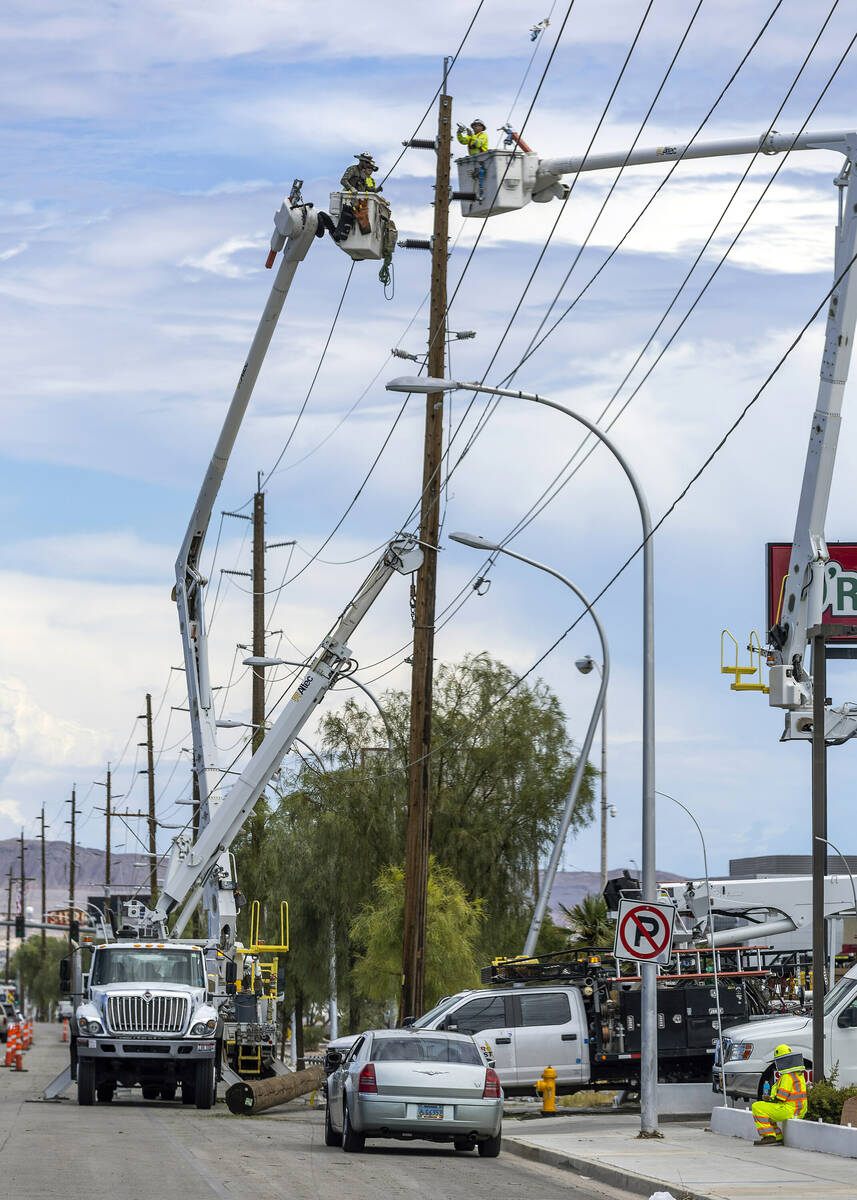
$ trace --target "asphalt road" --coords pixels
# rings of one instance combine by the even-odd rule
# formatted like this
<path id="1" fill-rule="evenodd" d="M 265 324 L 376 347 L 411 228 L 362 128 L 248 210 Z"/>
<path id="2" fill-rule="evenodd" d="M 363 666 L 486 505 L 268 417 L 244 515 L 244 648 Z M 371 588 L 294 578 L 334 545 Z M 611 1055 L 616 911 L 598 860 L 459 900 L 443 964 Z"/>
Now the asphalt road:
<path id="1" fill-rule="evenodd" d="M 120 1091 L 112 1104 L 79 1108 L 72 1088 L 60 1103 L 31 1103 L 67 1061 L 57 1025 L 38 1026 L 35 1045 L 24 1057 L 26 1074 L 0 1070 L 0 1176 L 3 1194 L 21 1200 L 194 1200 L 247 1200 L 248 1196 L 287 1196 L 292 1200 L 379 1200 L 383 1197 L 430 1197 L 434 1200 L 520 1200 L 524 1197 L 613 1200 L 625 1194 L 567 1172 L 526 1162 L 505 1152 L 495 1161 L 425 1143 L 370 1142 L 363 1154 L 352 1155 L 324 1146 L 322 1111 L 301 1100 L 253 1118 L 233 1117 L 221 1102 L 209 1113 L 175 1104 L 143 1101 L 139 1091 Z"/>

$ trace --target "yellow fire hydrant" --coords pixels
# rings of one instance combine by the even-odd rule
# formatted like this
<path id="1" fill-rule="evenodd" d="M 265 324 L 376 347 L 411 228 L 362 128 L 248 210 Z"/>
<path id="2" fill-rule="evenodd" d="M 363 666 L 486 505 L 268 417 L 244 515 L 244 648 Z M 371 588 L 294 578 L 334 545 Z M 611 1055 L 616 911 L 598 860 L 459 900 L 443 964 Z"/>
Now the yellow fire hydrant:
<path id="1" fill-rule="evenodd" d="M 555 1100 L 556 1096 L 556 1085 L 557 1071 L 551 1066 L 547 1066 L 544 1071 L 542 1077 L 535 1083 L 534 1087 L 543 1099 L 541 1112 L 553 1114 L 557 1112 Z"/>

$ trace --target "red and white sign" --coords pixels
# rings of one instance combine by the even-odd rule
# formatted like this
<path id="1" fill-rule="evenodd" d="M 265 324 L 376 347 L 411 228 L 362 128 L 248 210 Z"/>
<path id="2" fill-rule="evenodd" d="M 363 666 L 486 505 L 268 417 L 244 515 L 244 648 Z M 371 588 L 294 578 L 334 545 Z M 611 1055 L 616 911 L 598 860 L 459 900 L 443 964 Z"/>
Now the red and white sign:
<path id="1" fill-rule="evenodd" d="M 830 559 L 825 568 L 822 622 L 853 626 L 853 632 L 846 637 L 830 640 L 845 643 L 857 639 L 857 543 L 829 542 L 828 547 Z M 790 571 L 791 543 L 767 543 L 767 630 L 780 622 L 784 593 L 784 583 Z"/>
<path id="2" fill-rule="evenodd" d="M 619 908 L 613 954 L 615 958 L 643 962 L 665 963 L 671 958 L 673 930 L 676 910 L 673 904 L 622 899 Z"/>

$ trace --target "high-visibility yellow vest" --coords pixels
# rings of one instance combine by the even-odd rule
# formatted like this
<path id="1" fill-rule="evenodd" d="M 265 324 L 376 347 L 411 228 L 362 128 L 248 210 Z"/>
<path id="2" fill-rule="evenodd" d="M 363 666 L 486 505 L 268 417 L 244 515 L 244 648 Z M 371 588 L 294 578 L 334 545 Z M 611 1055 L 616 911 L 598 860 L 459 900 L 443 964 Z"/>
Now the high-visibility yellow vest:
<path id="1" fill-rule="evenodd" d="M 788 1071 L 780 1076 L 771 1091 L 771 1099 L 789 1105 L 794 1109 L 794 1118 L 800 1118 L 804 1116 L 807 1108 L 807 1089 L 805 1073 L 801 1071 Z"/>
<path id="2" fill-rule="evenodd" d="M 472 155 L 488 152 L 488 137 L 487 132 L 475 133 L 469 133 L 465 132 L 457 132 L 457 139 L 460 143 L 468 146 L 468 153 Z"/>

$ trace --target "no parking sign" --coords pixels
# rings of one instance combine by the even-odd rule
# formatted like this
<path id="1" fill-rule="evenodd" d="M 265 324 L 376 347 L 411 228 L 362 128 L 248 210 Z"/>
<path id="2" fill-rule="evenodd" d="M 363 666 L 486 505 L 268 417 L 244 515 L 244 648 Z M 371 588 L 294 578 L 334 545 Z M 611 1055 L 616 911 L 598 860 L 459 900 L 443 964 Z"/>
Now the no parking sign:
<path id="1" fill-rule="evenodd" d="M 676 909 L 673 904 L 622 899 L 619 906 L 613 954 L 615 958 L 643 962 L 666 963 L 671 958 L 673 929 Z"/>

